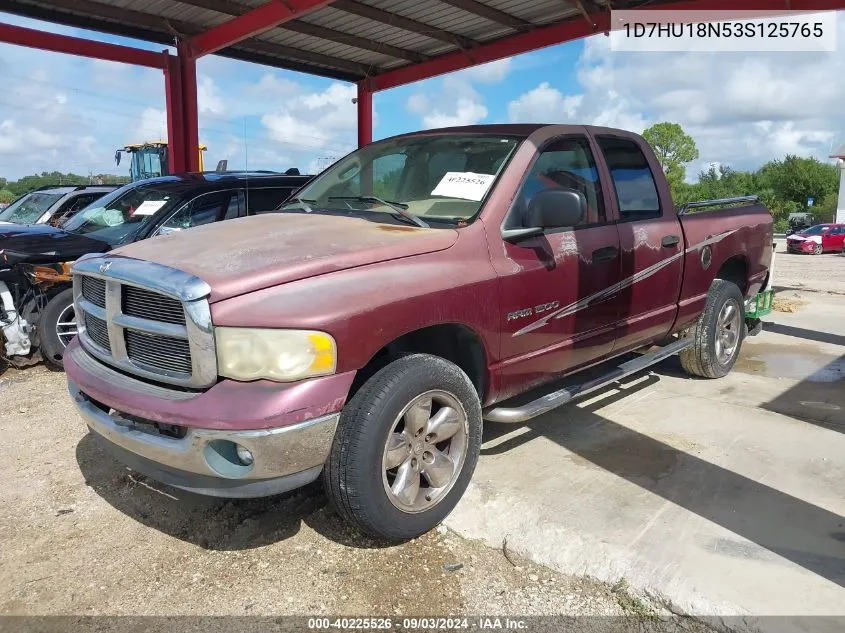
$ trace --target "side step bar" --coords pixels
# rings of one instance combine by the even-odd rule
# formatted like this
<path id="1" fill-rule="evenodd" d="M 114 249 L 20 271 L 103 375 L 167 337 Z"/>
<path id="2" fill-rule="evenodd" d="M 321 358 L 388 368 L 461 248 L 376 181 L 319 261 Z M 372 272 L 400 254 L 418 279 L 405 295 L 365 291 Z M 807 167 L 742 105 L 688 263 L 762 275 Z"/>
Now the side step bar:
<path id="1" fill-rule="evenodd" d="M 679 339 L 652 353 L 643 355 L 620 365 L 604 375 L 579 385 L 574 385 L 548 394 L 520 407 L 510 408 L 497 407 L 486 411 L 483 416 L 485 420 L 501 423 L 522 423 L 623 378 L 643 370 L 685 349 L 693 344 L 693 340 L 689 338 Z"/>

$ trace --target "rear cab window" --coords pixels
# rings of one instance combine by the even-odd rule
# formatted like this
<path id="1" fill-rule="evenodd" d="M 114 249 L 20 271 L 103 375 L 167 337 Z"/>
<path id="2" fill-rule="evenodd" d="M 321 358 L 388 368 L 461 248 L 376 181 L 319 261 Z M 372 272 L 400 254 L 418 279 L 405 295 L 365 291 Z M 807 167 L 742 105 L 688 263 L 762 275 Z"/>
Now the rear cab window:
<path id="1" fill-rule="evenodd" d="M 663 215 L 654 175 L 645 155 L 637 143 L 629 139 L 611 136 L 598 136 L 597 140 L 610 172 L 619 208 L 619 220 L 623 222 L 659 218 Z"/>

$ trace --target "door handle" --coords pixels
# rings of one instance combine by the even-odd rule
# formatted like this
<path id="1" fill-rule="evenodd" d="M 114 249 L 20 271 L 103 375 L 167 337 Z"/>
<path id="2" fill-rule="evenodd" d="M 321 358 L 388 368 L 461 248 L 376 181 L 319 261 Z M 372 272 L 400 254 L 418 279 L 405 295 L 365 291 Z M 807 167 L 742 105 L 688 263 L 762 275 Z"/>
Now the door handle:
<path id="1" fill-rule="evenodd" d="M 610 261 L 616 258 L 619 252 L 618 246 L 607 246 L 593 251 L 592 258 L 593 263 L 597 263 L 606 261 Z"/>
<path id="2" fill-rule="evenodd" d="M 680 237 L 677 235 L 667 235 L 662 238 L 661 242 L 663 247 L 672 247 L 677 245 L 680 241 Z"/>

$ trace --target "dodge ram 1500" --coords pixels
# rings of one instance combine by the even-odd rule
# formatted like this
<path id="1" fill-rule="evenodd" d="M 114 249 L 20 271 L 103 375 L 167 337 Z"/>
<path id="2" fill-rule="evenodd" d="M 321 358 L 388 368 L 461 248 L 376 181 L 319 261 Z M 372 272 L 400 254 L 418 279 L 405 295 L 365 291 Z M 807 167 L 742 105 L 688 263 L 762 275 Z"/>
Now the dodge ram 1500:
<path id="1" fill-rule="evenodd" d="M 676 353 L 689 375 L 717 379 L 732 370 L 745 336 L 760 329 L 745 311 L 769 285 L 773 218 L 755 198 L 707 201 L 676 208 L 656 156 L 640 136 L 615 129 L 554 125 L 501 125 L 430 130 L 386 139 L 358 149 L 323 172 L 276 213 L 162 236 L 78 260 L 72 270 L 79 334 L 64 355 L 70 393 L 94 436 L 124 464 L 166 484 L 209 495 L 245 497 L 277 494 L 322 478 L 329 498 L 340 514 L 366 532 L 391 539 L 408 539 L 431 529 L 451 511 L 467 487 L 480 451 L 482 420 L 520 423 Z M 611 367 L 588 381 L 579 371 L 599 365 Z M 565 377 L 565 387 L 548 385 Z"/>

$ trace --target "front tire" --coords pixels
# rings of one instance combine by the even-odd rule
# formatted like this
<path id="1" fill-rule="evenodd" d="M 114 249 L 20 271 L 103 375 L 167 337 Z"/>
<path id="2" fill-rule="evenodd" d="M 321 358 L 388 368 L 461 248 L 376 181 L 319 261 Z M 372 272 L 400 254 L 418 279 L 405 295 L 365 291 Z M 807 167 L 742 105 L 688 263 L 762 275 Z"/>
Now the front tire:
<path id="1" fill-rule="evenodd" d="M 45 364 L 52 369 L 63 370 L 63 358 L 64 350 L 76 334 L 78 330 L 75 317 L 73 302 L 73 291 L 71 287 L 52 297 L 42 312 L 39 320 L 38 329 L 41 354 Z"/>
<path id="2" fill-rule="evenodd" d="M 823 245 L 821 244 L 816 244 L 814 248 L 813 253 L 815 255 L 819 255 L 823 254 Z"/>
<path id="3" fill-rule="evenodd" d="M 740 352 L 744 333 L 744 298 L 737 284 L 717 278 L 711 285 L 703 312 L 688 334 L 693 340 L 693 345 L 680 352 L 679 356 L 683 368 L 690 375 L 706 378 L 720 378 L 728 374 L 734 365 Z"/>
<path id="4" fill-rule="evenodd" d="M 450 361 L 427 354 L 412 354 L 393 361 L 368 379 L 343 409 L 323 478 L 329 500 L 340 515 L 364 533 L 392 541 L 402 541 L 417 537 L 435 527 L 450 513 L 462 496 L 474 471 L 481 445 L 482 417 L 478 394 L 466 374 Z"/>

